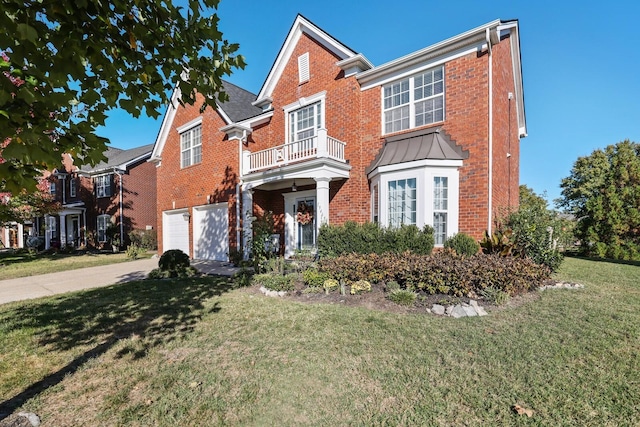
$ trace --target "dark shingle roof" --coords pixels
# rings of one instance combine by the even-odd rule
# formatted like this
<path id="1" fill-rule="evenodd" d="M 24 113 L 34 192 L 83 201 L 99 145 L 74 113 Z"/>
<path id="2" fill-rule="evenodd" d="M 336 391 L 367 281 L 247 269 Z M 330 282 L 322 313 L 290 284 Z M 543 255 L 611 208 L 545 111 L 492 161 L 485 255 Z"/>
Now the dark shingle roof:
<path id="1" fill-rule="evenodd" d="M 462 160 L 469 157 L 468 151 L 463 151 L 461 147 L 457 145 L 451 140 L 450 136 L 439 127 L 416 131 L 395 136 L 386 139 L 385 143 L 373 161 L 365 170 L 367 174 L 379 167 L 384 166 L 426 159 L 443 160 Z"/>
<path id="2" fill-rule="evenodd" d="M 91 173 L 122 166 L 146 154 L 150 156 L 153 149 L 154 144 L 149 144 L 140 147 L 124 150 L 113 147 L 109 147 L 105 153 L 104 153 L 107 158 L 107 162 L 102 162 L 93 167 L 89 165 L 84 165 L 79 168 L 82 171 Z"/>
<path id="3" fill-rule="evenodd" d="M 223 89 L 229 97 L 229 100 L 223 103 L 218 101 L 218 104 L 229 118 L 235 123 L 260 114 L 263 112 L 261 108 L 251 105 L 257 99 L 257 95 L 256 95 L 233 84 L 223 80 Z"/>

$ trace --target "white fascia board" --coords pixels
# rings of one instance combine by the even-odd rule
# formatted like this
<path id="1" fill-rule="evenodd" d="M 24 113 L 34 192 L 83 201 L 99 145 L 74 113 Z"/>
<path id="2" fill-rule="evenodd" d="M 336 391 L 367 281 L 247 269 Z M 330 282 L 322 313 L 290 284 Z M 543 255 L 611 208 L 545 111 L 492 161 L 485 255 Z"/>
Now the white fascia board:
<path id="1" fill-rule="evenodd" d="M 414 169 L 421 169 L 429 167 L 450 168 L 458 168 L 463 166 L 463 160 L 447 160 L 426 159 L 383 166 L 378 167 L 369 173 L 367 177 L 371 178 L 383 173 L 403 171 Z"/>
<path id="2" fill-rule="evenodd" d="M 220 129 L 223 131 L 230 126 L 239 126 L 250 129 L 252 131 L 254 127 L 264 123 L 268 122 L 273 115 L 275 113 L 271 110 L 262 114 L 252 117 L 225 127 Z"/>
<path id="3" fill-rule="evenodd" d="M 148 152 L 128 161 L 117 166 L 117 168 L 123 171 L 126 171 L 130 165 L 134 164 L 151 156 L 151 152 Z"/>
<path id="4" fill-rule="evenodd" d="M 340 67 L 344 72 L 344 76 L 347 77 L 370 69 L 374 67 L 373 64 L 362 54 L 360 53 L 354 56 L 337 62 L 336 66 Z"/>
<path id="5" fill-rule="evenodd" d="M 526 126 L 526 119 L 524 99 L 523 77 L 522 72 L 521 55 L 519 33 L 519 28 L 517 22 L 515 22 L 510 25 L 504 27 L 508 27 L 510 31 L 511 49 L 513 72 L 518 124 L 520 137 L 526 137 L 527 133 Z"/>
<path id="6" fill-rule="evenodd" d="M 203 120 L 203 118 L 201 115 L 175 129 L 179 133 L 181 133 L 201 124 Z"/>
<path id="7" fill-rule="evenodd" d="M 305 33 L 343 60 L 356 55 L 356 53 L 347 48 L 341 43 L 307 20 L 300 15 L 298 15 L 276 59 L 266 80 L 258 95 L 254 105 L 263 103 L 264 100 L 271 95 L 285 68 L 297 44 L 303 33 Z"/>
<path id="8" fill-rule="evenodd" d="M 381 75 L 392 73 L 418 62 L 422 62 L 426 59 L 436 56 L 443 55 L 452 50 L 456 50 L 465 45 L 471 44 L 475 44 L 480 40 L 485 40 L 486 28 L 494 28 L 501 24 L 501 20 L 495 20 L 491 22 L 435 44 L 422 49 L 364 72 L 358 74 L 356 78 L 360 81 L 361 85 L 365 84 L 374 79 L 379 79 Z"/>
<path id="9" fill-rule="evenodd" d="M 326 91 L 322 91 L 307 97 L 302 97 L 294 102 L 283 107 L 282 108 L 285 113 L 287 113 L 291 111 L 314 103 L 318 101 L 324 100 L 326 97 Z"/>
<path id="10" fill-rule="evenodd" d="M 446 55 L 437 55 L 435 52 L 433 56 L 425 56 L 404 65 L 403 67 L 390 70 L 386 73 L 374 76 L 365 83 L 360 80 L 361 86 L 360 87 L 361 91 L 366 90 L 383 85 L 396 80 L 408 77 L 428 69 L 442 65 L 454 59 L 476 52 L 486 46 L 483 40 L 471 46 L 466 46 L 447 53 Z"/>
<path id="11" fill-rule="evenodd" d="M 223 119 L 227 124 L 232 124 L 233 122 L 218 103 L 216 103 L 216 109 Z"/>
<path id="12" fill-rule="evenodd" d="M 158 134 L 149 160 L 148 161 L 157 163 L 161 161 L 162 152 L 174 120 L 179 104 L 178 99 L 180 98 L 181 94 L 178 86 L 176 85 L 172 94 L 169 105 L 168 105 Z"/>

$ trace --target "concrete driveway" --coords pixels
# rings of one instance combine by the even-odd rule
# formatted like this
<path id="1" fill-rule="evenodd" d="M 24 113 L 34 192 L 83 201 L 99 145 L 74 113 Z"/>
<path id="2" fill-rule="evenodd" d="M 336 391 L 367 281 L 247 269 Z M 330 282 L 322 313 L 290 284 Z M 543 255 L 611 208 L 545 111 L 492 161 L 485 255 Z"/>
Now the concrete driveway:
<path id="1" fill-rule="evenodd" d="M 11 302 L 36 298 L 86 289 L 96 288 L 145 278 L 150 271 L 158 266 L 158 258 L 151 258 L 106 265 L 27 277 L 14 279 L 0 280 L 0 304 Z"/>

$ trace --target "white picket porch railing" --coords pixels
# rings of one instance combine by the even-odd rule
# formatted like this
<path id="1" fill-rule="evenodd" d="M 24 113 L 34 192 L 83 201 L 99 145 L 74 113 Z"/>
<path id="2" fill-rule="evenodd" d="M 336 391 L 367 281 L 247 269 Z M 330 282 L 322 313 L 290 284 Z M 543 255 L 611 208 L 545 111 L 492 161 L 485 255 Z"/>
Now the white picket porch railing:
<path id="1" fill-rule="evenodd" d="M 281 145 L 253 153 L 244 151 L 243 174 L 251 173 L 256 171 L 269 169 L 274 167 L 317 158 L 330 158 L 338 161 L 345 162 L 345 143 L 334 138 L 328 136 L 326 129 L 318 129 L 317 135 L 313 137 Z"/>

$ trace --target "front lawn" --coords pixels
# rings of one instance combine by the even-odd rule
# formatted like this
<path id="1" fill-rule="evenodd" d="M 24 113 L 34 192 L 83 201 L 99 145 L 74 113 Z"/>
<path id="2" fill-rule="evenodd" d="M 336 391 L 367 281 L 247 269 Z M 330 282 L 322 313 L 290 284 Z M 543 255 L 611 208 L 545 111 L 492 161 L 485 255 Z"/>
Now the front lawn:
<path id="1" fill-rule="evenodd" d="M 26 251 L 4 251 L 0 253 L 0 280 L 9 279 L 63 271 L 122 262 L 129 260 L 124 253 L 101 253 L 79 252 L 70 254 L 54 253 L 31 254 Z M 142 254 L 141 257 L 148 257 L 152 255 L 151 253 Z"/>
<path id="2" fill-rule="evenodd" d="M 159 425 L 297 425 L 546 425 L 603 426 L 634 425 L 640 417 L 640 266 L 568 258 L 557 277 L 586 285 L 582 290 L 547 290 L 517 307 L 498 310 L 485 317 L 454 319 L 425 314 L 400 314 L 334 304 L 305 304 L 263 296 L 252 289 L 233 289 L 225 278 L 201 278 L 176 281 L 142 281 L 62 296 L 0 306 L 0 413 L 17 409 L 34 412 L 42 417 L 43 425 Z M 533 411 L 532 418 L 514 413 L 514 404 Z"/>

